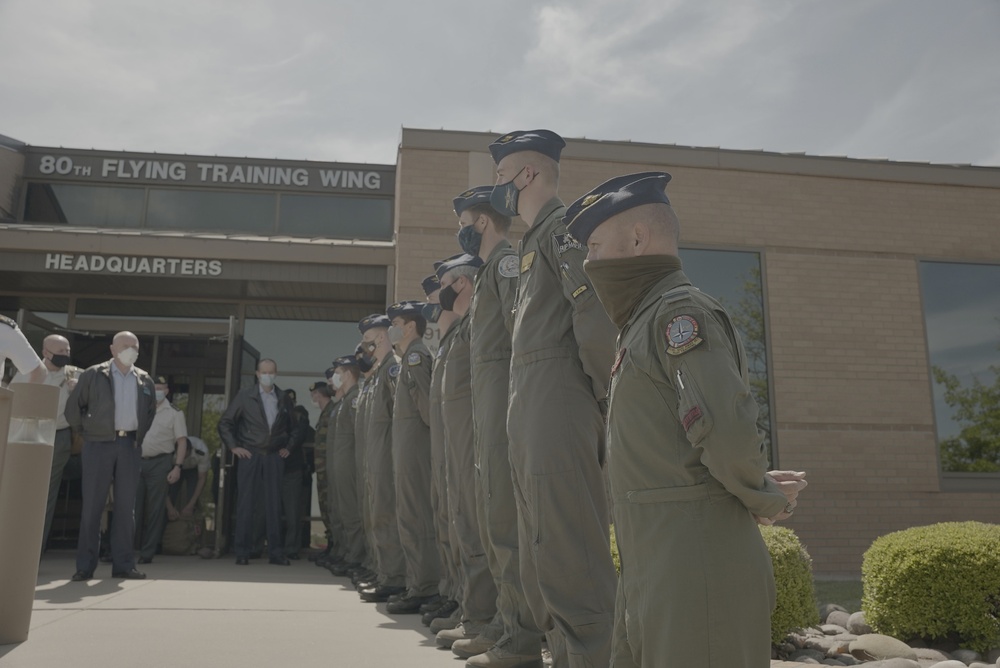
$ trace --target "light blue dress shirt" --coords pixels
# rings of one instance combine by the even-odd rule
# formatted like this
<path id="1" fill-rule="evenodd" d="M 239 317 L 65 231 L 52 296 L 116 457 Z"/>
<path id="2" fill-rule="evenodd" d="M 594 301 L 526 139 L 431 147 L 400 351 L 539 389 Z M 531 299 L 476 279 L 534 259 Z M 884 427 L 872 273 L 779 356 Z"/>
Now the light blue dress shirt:
<path id="1" fill-rule="evenodd" d="M 265 391 L 261 386 L 259 390 L 266 417 L 269 427 L 273 427 L 278 411 L 278 397 L 274 387 L 272 385 L 271 392 Z"/>
<path id="2" fill-rule="evenodd" d="M 116 363 L 112 361 L 111 366 L 115 406 L 114 430 L 135 431 L 138 427 L 137 407 L 138 403 L 138 379 L 133 367 L 123 374 Z"/>

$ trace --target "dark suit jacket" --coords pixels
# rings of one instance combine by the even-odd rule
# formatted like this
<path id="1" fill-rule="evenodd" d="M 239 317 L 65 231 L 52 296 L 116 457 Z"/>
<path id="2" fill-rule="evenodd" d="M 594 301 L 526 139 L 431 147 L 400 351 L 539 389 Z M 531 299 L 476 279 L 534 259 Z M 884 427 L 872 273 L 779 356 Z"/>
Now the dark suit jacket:
<path id="1" fill-rule="evenodd" d="M 75 430 L 82 433 L 84 439 L 88 441 L 111 441 L 115 439 L 114 421 L 115 417 L 114 383 L 111 377 L 111 368 L 112 360 L 88 368 L 80 377 L 76 386 L 67 400 L 64 414 L 70 426 Z M 141 446 L 146 433 L 151 425 L 156 411 L 155 386 L 151 377 L 145 371 L 133 366 L 137 381 L 137 410 L 138 424 L 136 444 Z"/>
<path id="2" fill-rule="evenodd" d="M 273 425 L 268 428 L 264 407 L 259 394 L 259 386 L 255 384 L 237 394 L 219 421 L 218 432 L 223 445 L 230 450 L 237 447 L 241 447 L 261 453 L 276 452 L 283 448 L 288 448 L 294 443 L 302 443 L 301 426 L 294 418 L 292 401 L 276 386 L 272 389 L 278 395 L 278 412 Z"/>

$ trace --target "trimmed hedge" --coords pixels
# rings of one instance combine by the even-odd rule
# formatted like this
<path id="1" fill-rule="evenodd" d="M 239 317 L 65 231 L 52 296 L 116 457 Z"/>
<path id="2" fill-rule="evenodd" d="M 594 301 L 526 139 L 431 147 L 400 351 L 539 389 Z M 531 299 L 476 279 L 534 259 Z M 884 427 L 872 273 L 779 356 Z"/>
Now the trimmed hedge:
<path id="1" fill-rule="evenodd" d="M 862 570 L 863 597 L 862 606 L 867 623 L 876 631 L 905 640 L 920 638 L 927 641 L 952 640 L 984 654 L 1000 643 L 1000 525 L 971 522 L 951 522 L 913 528 L 888 534 L 876 539 L 864 555 Z"/>
<path id="2" fill-rule="evenodd" d="M 784 641 L 789 632 L 795 629 L 809 627 L 819 623 L 818 606 L 816 599 L 811 570 L 812 561 L 810 556 L 793 531 L 785 527 L 760 525 L 760 530 L 771 557 L 777 593 L 776 607 L 771 618 L 771 642 L 776 645 Z"/>

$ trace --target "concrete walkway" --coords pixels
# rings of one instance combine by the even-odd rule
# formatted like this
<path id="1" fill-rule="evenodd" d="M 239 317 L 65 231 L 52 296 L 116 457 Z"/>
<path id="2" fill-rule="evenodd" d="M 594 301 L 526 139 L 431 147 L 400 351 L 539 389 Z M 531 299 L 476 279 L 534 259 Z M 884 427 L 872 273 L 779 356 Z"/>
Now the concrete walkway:
<path id="1" fill-rule="evenodd" d="M 149 578 L 138 582 L 110 578 L 110 564 L 100 564 L 95 579 L 82 584 L 68 581 L 75 568 L 71 551 L 47 553 L 41 561 L 29 637 L 25 643 L 0 646 L 1 668 L 42 668 L 61 666 L 84 668 L 270 667 L 307 668 L 353 667 L 462 668 L 465 662 L 435 645 L 433 637 L 416 615 L 390 616 L 383 605 L 362 603 L 346 578 L 336 578 L 304 559 L 288 567 L 271 566 L 264 560 L 256 560 L 246 567 L 237 567 L 232 559 L 204 560 L 194 557 L 156 557 L 154 563 L 139 567 Z M 772 662 L 772 668 L 791 668 L 805 664 Z"/>

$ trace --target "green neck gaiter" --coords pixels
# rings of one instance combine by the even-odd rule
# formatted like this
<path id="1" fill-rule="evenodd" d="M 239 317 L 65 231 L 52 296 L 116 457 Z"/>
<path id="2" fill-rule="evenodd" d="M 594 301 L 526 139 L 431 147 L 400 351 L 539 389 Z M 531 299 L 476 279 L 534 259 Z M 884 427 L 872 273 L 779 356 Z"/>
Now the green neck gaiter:
<path id="1" fill-rule="evenodd" d="M 583 268 L 591 280 L 597 295 L 611 319 L 620 331 L 624 328 L 632 314 L 648 293 L 651 288 L 671 273 L 682 269 L 682 263 L 679 257 L 671 255 L 647 255 L 633 257 L 586 261 Z"/>

